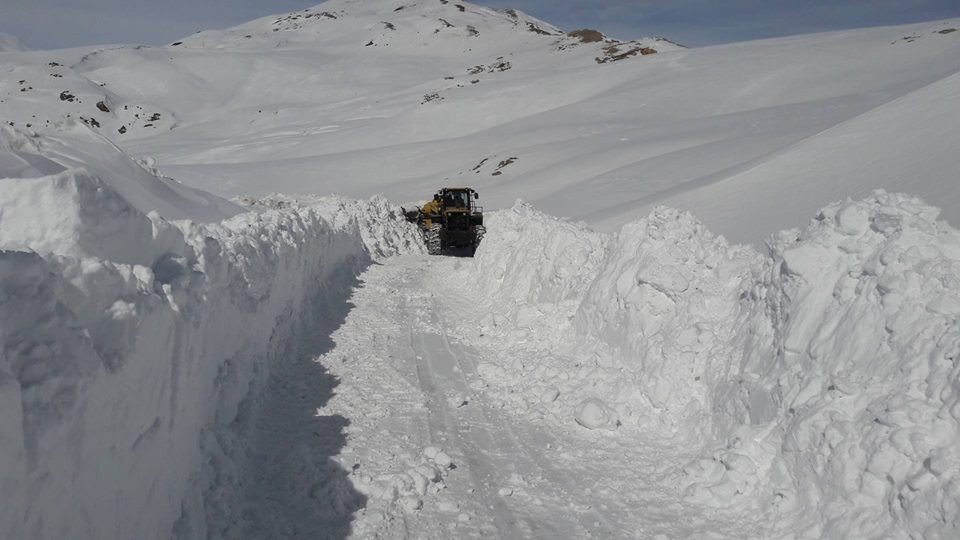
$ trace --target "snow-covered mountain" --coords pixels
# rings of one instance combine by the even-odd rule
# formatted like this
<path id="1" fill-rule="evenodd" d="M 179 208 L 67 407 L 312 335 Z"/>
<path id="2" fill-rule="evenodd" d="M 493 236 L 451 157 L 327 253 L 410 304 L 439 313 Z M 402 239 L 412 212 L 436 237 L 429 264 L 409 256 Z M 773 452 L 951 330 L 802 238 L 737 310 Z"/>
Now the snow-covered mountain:
<path id="1" fill-rule="evenodd" d="M 960 147 L 960 20 L 848 31 L 692 49 L 656 37 L 620 42 L 593 30 L 565 31 L 513 10 L 496 11 L 453 0 L 332 0 L 313 8 L 187 37 L 164 47 L 114 46 L 32 52 L 0 37 L 0 399 L 0 536 L 12 538 L 472 537 L 953 537 L 958 529 L 958 351 L 960 211 L 956 149 Z M 483 196 L 489 231 L 474 260 L 427 258 L 417 230 L 403 220 L 396 203 L 421 200 L 445 184 L 471 185 Z"/>
<path id="2" fill-rule="evenodd" d="M 154 157 L 162 171 L 182 181 L 225 196 L 271 192 L 341 193 L 357 197 L 381 191 L 397 202 L 420 200 L 442 183 L 471 184 L 487 194 L 487 207 L 506 207 L 520 197 L 551 213 L 573 217 L 610 231 L 662 201 L 694 212 L 715 230 L 735 240 L 757 242 L 780 227 L 797 226 L 821 205 L 844 196 L 863 196 L 876 187 L 908 189 L 931 200 L 943 200 L 947 219 L 959 220 L 948 170 L 939 168 L 921 180 L 906 178 L 924 162 L 942 162 L 956 141 L 948 120 L 957 111 L 950 76 L 960 70 L 960 21 L 848 31 L 688 50 L 656 37 L 621 44 L 589 30 L 568 34 L 519 12 L 500 12 L 455 1 L 333 1 L 301 12 L 264 18 L 232 29 L 199 33 L 162 48 L 134 47 L 31 53 L 0 59 L 11 74 L 0 83 L 0 115 L 17 125 L 45 126 L 68 114 L 92 125 L 134 155 Z M 885 118 L 910 115 L 919 107 L 930 118 L 909 129 Z M 739 212 L 746 207 L 757 213 L 750 227 L 742 227 Z M 809 146 L 832 148 L 828 156 L 809 159 Z M 859 141 L 849 140 L 845 132 L 863 134 Z M 779 193 L 778 204 L 764 204 Z"/>
<path id="3" fill-rule="evenodd" d="M 229 30 L 202 32 L 164 48 L 118 47 L 99 50 L 63 51 L 29 57 L 23 70 L 14 69 L 7 95 L 24 91 L 39 102 L 49 102 L 42 112 L 8 106 L 4 115 L 20 125 L 40 126 L 71 113 L 120 141 L 148 137 L 175 127 L 183 132 L 201 130 L 208 135 L 233 132 L 240 125 L 247 131 L 274 130 L 308 114 L 321 118 L 336 109 L 354 113 L 388 100 L 379 113 L 409 114 L 436 92 L 436 102 L 448 98 L 440 92 L 482 82 L 520 66 L 550 72 L 562 66 L 593 64 L 680 48 L 666 41 L 653 39 L 621 43 L 591 31 L 568 36 L 554 27 L 513 10 L 502 12 L 456 2 L 343 1 L 332 1 L 302 12 L 264 18 Z M 524 58 L 518 66 L 514 56 Z"/>

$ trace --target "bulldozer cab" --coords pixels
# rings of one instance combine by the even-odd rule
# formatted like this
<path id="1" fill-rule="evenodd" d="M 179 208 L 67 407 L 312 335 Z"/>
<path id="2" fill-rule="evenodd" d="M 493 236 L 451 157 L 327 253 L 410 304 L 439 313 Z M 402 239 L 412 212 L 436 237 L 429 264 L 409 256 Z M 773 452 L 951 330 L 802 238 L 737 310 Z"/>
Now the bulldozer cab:
<path id="1" fill-rule="evenodd" d="M 445 188 L 437 193 L 435 198 L 440 200 L 443 211 L 476 212 L 483 211 L 474 203 L 479 197 L 475 190 L 468 188 Z"/>

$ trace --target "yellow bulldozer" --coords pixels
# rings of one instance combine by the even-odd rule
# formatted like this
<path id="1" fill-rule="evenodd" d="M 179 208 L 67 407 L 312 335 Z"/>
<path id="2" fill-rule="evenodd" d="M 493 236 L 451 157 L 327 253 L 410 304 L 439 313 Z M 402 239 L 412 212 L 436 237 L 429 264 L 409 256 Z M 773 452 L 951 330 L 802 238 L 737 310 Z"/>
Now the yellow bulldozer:
<path id="1" fill-rule="evenodd" d="M 415 210 L 408 211 L 404 210 L 407 220 L 418 224 L 422 232 L 429 253 L 435 255 L 460 255 L 473 256 L 486 231 L 483 222 L 483 209 L 475 203 L 479 198 L 478 192 L 470 188 L 443 188 L 434 195 L 433 199 Z"/>

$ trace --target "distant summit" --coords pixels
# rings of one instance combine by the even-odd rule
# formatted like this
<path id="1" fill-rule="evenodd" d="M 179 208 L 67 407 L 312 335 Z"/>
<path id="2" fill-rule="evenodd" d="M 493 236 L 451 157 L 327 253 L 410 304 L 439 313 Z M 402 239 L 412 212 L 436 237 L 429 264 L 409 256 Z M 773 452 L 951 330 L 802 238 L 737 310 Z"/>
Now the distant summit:
<path id="1" fill-rule="evenodd" d="M 580 30 L 568 33 L 551 24 L 514 9 L 494 9 L 454 0 L 331 0 L 317 6 L 300 11 L 265 17 L 228 29 L 201 32 L 170 44 L 175 47 L 228 49 L 299 48 L 322 46 L 324 50 L 342 52 L 359 47 L 409 53 L 414 52 L 445 56 L 464 55 L 481 51 L 503 55 L 539 49 L 567 50 L 577 45 L 594 44 L 596 61 L 602 63 L 625 58 L 681 48 L 673 42 L 660 38 L 646 38 L 625 43 L 609 38 L 597 30 Z"/>

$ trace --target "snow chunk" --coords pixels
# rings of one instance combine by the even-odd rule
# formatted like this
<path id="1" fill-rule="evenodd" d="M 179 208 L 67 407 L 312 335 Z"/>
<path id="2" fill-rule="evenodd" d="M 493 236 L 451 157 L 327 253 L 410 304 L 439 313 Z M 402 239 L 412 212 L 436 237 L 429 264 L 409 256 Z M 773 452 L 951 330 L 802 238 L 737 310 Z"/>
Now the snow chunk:
<path id="1" fill-rule="evenodd" d="M 583 401 L 575 408 L 575 419 L 578 424 L 588 429 L 607 429 L 619 427 L 619 421 L 617 418 L 616 412 L 609 408 L 602 400 L 596 398 L 592 398 Z"/>
<path id="2" fill-rule="evenodd" d="M 365 495 L 386 501 L 392 504 L 398 503 L 405 511 L 412 512 L 420 510 L 423 506 L 423 498 L 429 495 L 438 493 L 445 488 L 444 478 L 453 467 L 453 459 L 439 448 L 430 446 L 423 449 L 420 463 L 402 472 L 381 475 L 375 478 L 356 472 L 351 478 L 356 489 Z"/>

